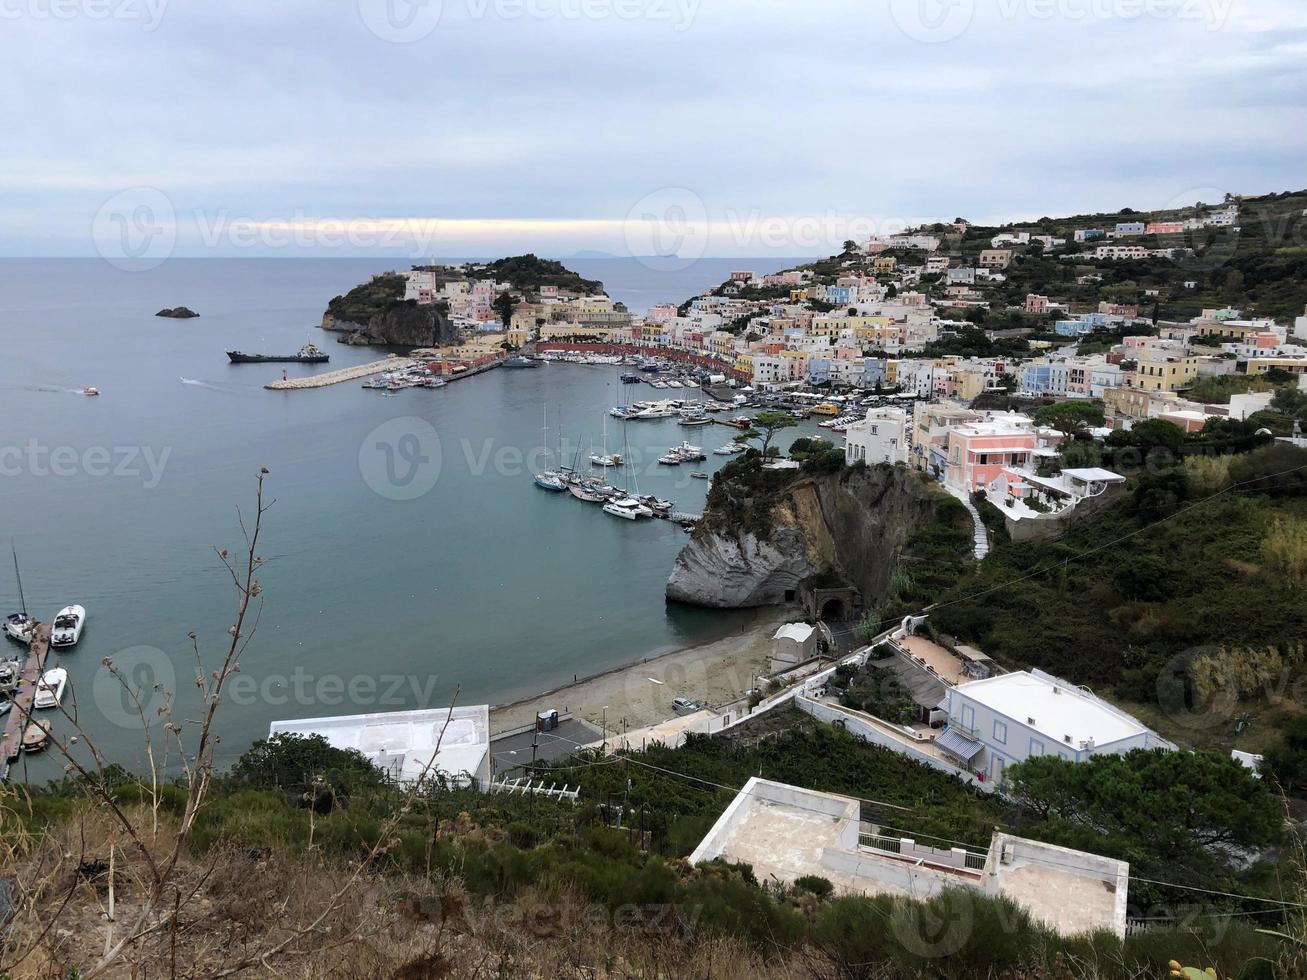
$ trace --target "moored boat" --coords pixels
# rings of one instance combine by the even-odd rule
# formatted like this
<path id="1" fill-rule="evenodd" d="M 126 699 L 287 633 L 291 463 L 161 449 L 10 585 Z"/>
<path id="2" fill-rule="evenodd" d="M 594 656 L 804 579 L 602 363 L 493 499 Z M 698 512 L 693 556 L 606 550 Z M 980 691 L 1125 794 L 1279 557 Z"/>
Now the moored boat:
<path id="1" fill-rule="evenodd" d="M 37 752 L 43 750 L 48 746 L 51 735 L 51 727 L 49 722 L 43 719 L 30 718 L 24 728 L 20 743 L 22 751 L 29 752 Z"/>
<path id="2" fill-rule="evenodd" d="M 58 707 L 62 701 L 68 682 L 68 675 L 66 670 L 60 666 L 45 671 L 38 682 L 33 702 L 33 708 L 39 710 L 46 710 Z"/>
<path id="3" fill-rule="evenodd" d="M 66 648 L 74 646 L 79 642 L 86 618 L 86 610 L 80 605 L 75 604 L 64 607 L 57 615 L 52 626 L 50 646 L 58 648 Z"/>

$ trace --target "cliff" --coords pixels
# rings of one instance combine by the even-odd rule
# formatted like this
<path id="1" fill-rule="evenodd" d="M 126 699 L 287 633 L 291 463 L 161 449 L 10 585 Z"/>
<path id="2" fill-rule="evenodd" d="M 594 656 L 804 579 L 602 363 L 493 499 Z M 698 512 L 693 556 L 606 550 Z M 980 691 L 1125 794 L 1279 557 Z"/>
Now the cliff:
<path id="1" fill-rule="evenodd" d="M 330 311 L 324 314 L 321 329 L 345 333 L 339 342 L 357 345 L 401 346 L 413 348 L 451 345 L 458 342 L 458 332 L 441 307 L 430 305 L 421 306 L 401 301 L 362 320 L 342 318 Z"/>
<path id="2" fill-rule="evenodd" d="M 346 334 L 339 341 L 350 344 L 414 347 L 430 347 L 454 344 L 458 341 L 458 331 L 448 319 L 446 308 L 440 304 L 419 306 L 415 301 L 405 300 L 406 277 L 395 273 L 388 273 L 377 276 L 330 301 L 321 324 L 322 329 Z"/>
<path id="3" fill-rule="evenodd" d="M 757 456 L 731 462 L 715 479 L 704 518 L 676 560 L 665 592 L 669 599 L 707 607 L 738 608 L 782 603 L 804 583 L 841 584 L 858 588 L 867 603 L 878 606 L 886 598 L 898 556 L 914 533 L 930 525 L 966 525 L 969 519 L 959 503 L 921 474 L 900 466 L 852 467 L 834 473 L 812 474 L 763 470 Z"/>

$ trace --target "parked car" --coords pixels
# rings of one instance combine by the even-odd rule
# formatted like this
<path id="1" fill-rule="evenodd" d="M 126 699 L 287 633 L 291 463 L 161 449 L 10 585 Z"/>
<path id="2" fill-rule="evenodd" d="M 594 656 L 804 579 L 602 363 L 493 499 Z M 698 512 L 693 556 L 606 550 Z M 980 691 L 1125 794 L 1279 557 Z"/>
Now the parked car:
<path id="1" fill-rule="evenodd" d="M 693 713 L 702 709 L 695 701 L 685 698 L 675 698 L 672 702 L 672 706 L 677 713 Z"/>

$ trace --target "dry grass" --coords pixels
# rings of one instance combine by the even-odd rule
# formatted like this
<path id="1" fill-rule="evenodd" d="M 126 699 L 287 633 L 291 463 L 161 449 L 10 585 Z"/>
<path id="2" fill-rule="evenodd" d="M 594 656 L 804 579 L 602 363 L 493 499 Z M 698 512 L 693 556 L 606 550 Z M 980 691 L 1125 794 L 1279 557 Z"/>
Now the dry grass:
<path id="1" fill-rule="evenodd" d="M 174 877 L 175 892 L 147 921 L 106 975 L 117 977 L 219 977 L 230 971 L 295 978 L 392 977 L 401 980 L 496 978 L 669 978 L 695 976 L 736 980 L 789 980 L 810 974 L 784 962 L 767 962 L 738 942 L 708 936 L 687 944 L 663 922 L 623 922 L 571 892 L 530 890 L 509 904 L 469 900 L 458 881 L 367 873 L 352 883 L 348 898 L 324 922 L 313 924 L 356 870 L 324 862 L 314 850 L 300 859 L 264 849 L 217 847 L 198 857 L 185 852 Z M 44 835 L 10 837 L 6 876 L 17 882 L 9 949 L 0 966 L 11 978 L 67 977 L 95 962 L 135 919 L 149 893 L 149 870 L 115 839 L 116 819 L 86 806 Z M 144 831 L 156 818 L 146 807 L 127 811 Z M 278 948 L 288 937 L 292 942 L 267 961 L 247 962 L 257 951 Z M 159 827 L 161 844 L 177 833 L 174 821 L 164 818 Z"/>

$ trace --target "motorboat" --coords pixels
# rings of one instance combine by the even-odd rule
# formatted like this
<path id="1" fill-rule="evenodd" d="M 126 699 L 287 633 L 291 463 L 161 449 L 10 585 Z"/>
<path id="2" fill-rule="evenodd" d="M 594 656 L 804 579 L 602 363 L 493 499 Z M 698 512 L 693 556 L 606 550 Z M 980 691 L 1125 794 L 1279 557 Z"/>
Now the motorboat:
<path id="1" fill-rule="evenodd" d="M 59 706 L 62 701 L 68 682 L 67 670 L 59 666 L 45 671 L 38 682 L 33 702 L 33 708 L 39 710 L 51 709 Z"/>
<path id="2" fill-rule="evenodd" d="M 592 454 L 589 458 L 591 463 L 596 466 L 603 467 L 616 467 L 621 465 L 623 461 L 621 454 Z"/>
<path id="3" fill-rule="evenodd" d="M 745 452 L 748 447 L 739 443 L 732 441 L 714 450 L 714 453 L 720 455 L 734 455 Z"/>
<path id="4" fill-rule="evenodd" d="M 635 418 L 638 413 L 636 410 L 628 406 L 614 406 L 609 411 L 609 415 L 623 421 Z"/>
<path id="5" fill-rule="evenodd" d="M 560 474 L 555 471 L 547 471 L 535 476 L 534 481 L 537 486 L 548 491 L 555 492 L 565 492 L 568 488 L 566 483 L 562 478 Z"/>
<path id="6" fill-rule="evenodd" d="M 95 387 L 86 387 L 82 392 L 83 395 L 90 397 L 95 397 L 100 395 L 99 389 Z"/>
<path id="7" fill-rule="evenodd" d="M 85 622 L 86 614 L 84 607 L 75 604 L 64 607 L 56 616 L 52 628 L 50 646 L 58 648 L 66 648 L 74 646 L 79 642 Z"/>
<path id="8" fill-rule="evenodd" d="M 683 388 L 685 387 L 684 383 L 678 380 L 672 379 L 666 382 L 666 386 L 672 388 Z"/>
<path id="9" fill-rule="evenodd" d="M 683 441 L 673 449 L 684 461 L 703 461 L 707 458 L 701 447 L 692 445 L 687 442 Z"/>
<path id="10" fill-rule="evenodd" d="M 691 478 L 703 480 L 707 480 L 711 477 L 708 473 L 700 471 L 695 471 L 690 474 Z"/>
<path id="11" fill-rule="evenodd" d="M 643 379 L 638 374 L 624 373 L 620 377 L 621 383 L 626 384 L 637 384 L 642 383 Z"/>
<path id="12" fill-rule="evenodd" d="M 655 516 L 664 517 L 671 513 L 675 505 L 672 501 L 661 499 L 651 495 L 637 495 L 633 498 L 648 512 L 645 516 Z"/>
<path id="13" fill-rule="evenodd" d="M 657 462 L 662 465 L 676 466 L 686 461 L 678 454 L 673 450 L 657 458 Z"/>
<path id="14" fill-rule="evenodd" d="M 670 404 L 665 402 L 653 404 L 641 410 L 633 417 L 638 420 L 643 420 L 665 418 L 669 418 L 677 414 L 677 409 Z"/>
<path id="15" fill-rule="evenodd" d="M 652 517 L 652 511 L 636 500 L 628 497 L 611 500 L 602 507 L 603 511 L 613 516 L 628 520 L 634 521 L 642 517 Z"/>
<path id="16" fill-rule="evenodd" d="M 43 719 L 30 718 L 23 730 L 20 745 L 23 752 L 38 752 L 47 748 L 51 737 L 51 726 L 49 722 Z"/>

